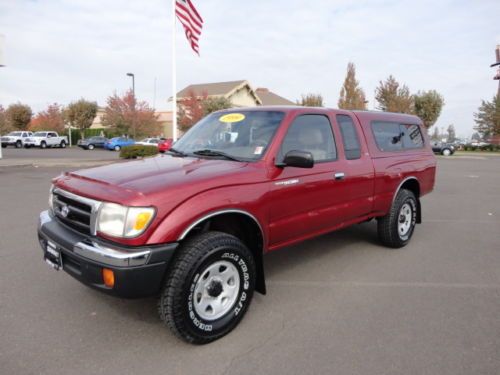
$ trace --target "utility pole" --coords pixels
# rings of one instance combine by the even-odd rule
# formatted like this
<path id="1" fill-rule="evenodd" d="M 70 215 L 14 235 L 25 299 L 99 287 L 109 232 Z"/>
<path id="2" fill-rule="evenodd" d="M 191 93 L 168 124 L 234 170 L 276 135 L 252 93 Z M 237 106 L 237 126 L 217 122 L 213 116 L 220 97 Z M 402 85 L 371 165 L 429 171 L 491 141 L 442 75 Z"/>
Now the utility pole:
<path id="1" fill-rule="evenodd" d="M 136 137 L 136 112 L 135 114 L 136 108 L 136 104 L 135 85 L 135 75 L 132 73 L 127 73 L 126 75 L 131 77 L 132 79 L 132 83 L 133 99 L 134 99 L 133 106 L 133 118 L 132 122 L 133 132 L 133 139 L 137 138 Z"/>
<path id="2" fill-rule="evenodd" d="M 3 34 L 0 34 L 0 67 L 4 67 L 5 66 L 4 63 L 3 55 L 4 43 L 5 38 Z M 3 157 L 2 152 L 2 148 L 0 144 L 0 159 L 4 158 Z M 0 134 L 1 137 L 3 135 L 1 134 Z"/>
<path id="3" fill-rule="evenodd" d="M 493 79 L 499 81 L 497 92 L 497 96 L 500 96 L 500 45 L 497 45 L 496 50 L 496 62 L 490 65 L 490 67 L 498 67 L 497 70 L 496 74 Z"/>

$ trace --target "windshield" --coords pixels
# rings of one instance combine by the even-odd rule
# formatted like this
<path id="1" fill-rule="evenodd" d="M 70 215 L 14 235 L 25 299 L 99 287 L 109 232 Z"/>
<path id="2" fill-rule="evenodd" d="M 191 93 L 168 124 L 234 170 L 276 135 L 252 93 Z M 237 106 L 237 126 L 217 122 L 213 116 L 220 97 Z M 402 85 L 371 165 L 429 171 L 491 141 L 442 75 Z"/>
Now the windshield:
<path id="1" fill-rule="evenodd" d="M 232 112 L 214 113 L 206 117 L 192 127 L 179 141 L 174 144 L 174 149 L 183 153 L 193 155 L 217 156 L 216 153 L 210 153 L 206 151 L 218 151 L 240 160 L 251 161 L 260 159 L 265 153 L 271 141 L 285 114 L 277 111 L 242 111 Z"/>
<path id="2" fill-rule="evenodd" d="M 46 134 L 48 133 L 44 132 L 35 132 L 33 135 L 33 137 L 46 137 Z"/>
<path id="3" fill-rule="evenodd" d="M 7 135 L 9 136 L 20 137 L 22 136 L 22 132 L 11 132 Z"/>

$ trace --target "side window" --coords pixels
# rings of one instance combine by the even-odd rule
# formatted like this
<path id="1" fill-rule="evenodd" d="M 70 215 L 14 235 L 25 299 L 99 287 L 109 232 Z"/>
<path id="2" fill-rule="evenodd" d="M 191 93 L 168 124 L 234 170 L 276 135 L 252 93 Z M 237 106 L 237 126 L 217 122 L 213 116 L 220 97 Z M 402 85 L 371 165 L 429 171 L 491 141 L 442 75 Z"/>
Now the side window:
<path id="1" fill-rule="evenodd" d="M 323 115 L 303 115 L 296 118 L 289 128 L 281 147 L 279 159 L 282 161 L 287 152 L 294 150 L 306 151 L 312 154 L 315 162 L 319 162 L 335 160 L 337 156 L 335 144 L 331 124 L 327 117 Z"/>
<path id="2" fill-rule="evenodd" d="M 372 129 L 378 148 L 382 151 L 397 151 L 402 150 L 402 138 L 404 134 L 401 131 L 399 123 L 374 121 L 372 124 Z"/>
<path id="3" fill-rule="evenodd" d="M 401 124 L 400 128 L 403 134 L 404 132 L 403 139 L 403 144 L 405 149 L 415 149 L 423 147 L 424 143 L 423 137 L 419 125 Z"/>
<path id="4" fill-rule="evenodd" d="M 28 134 L 26 133 L 22 133 L 22 137 L 25 138 L 23 137 L 28 137 Z"/>
<path id="5" fill-rule="evenodd" d="M 359 140 L 357 132 L 355 126 L 351 117 L 347 115 L 337 115 L 336 118 L 340 128 L 341 133 L 345 151 L 345 156 L 347 160 L 352 160 L 361 158 L 361 149 Z"/>

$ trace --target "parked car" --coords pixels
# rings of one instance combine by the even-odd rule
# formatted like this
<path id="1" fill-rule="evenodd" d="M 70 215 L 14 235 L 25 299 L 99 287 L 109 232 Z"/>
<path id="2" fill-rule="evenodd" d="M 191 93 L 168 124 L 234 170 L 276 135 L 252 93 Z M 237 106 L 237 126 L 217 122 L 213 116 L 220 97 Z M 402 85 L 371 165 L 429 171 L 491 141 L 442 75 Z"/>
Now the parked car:
<path id="1" fill-rule="evenodd" d="M 431 141 L 431 146 L 434 153 L 439 154 L 446 156 L 448 156 L 453 155 L 456 149 L 455 145 L 448 143 L 436 141 Z"/>
<path id="2" fill-rule="evenodd" d="M 110 139 L 106 142 L 105 147 L 106 149 L 111 150 L 118 151 L 123 147 L 135 144 L 135 142 L 133 139 L 124 137 L 116 137 Z"/>
<path id="3" fill-rule="evenodd" d="M 1 138 L 1 145 L 4 149 L 8 146 L 13 146 L 17 148 L 21 148 L 25 145 L 25 140 L 33 135 L 33 133 L 29 131 L 14 131 L 2 137 Z"/>
<path id="4" fill-rule="evenodd" d="M 213 113 L 194 125 L 165 155 L 67 173 L 54 179 L 49 198 L 49 210 L 40 213 L 38 236 L 46 263 L 57 270 L 61 269 L 88 286 L 111 295 L 130 298 L 157 295 L 159 316 L 174 333 L 188 342 L 202 344 L 218 339 L 236 327 L 247 310 L 255 290 L 265 295 L 264 254 L 354 224 L 376 219 L 380 243 L 391 248 L 399 248 L 408 244 L 418 223 L 422 221 L 421 197 L 432 191 L 435 183 L 436 161 L 421 120 L 416 116 L 392 113 L 300 107 L 262 107 L 230 109 Z"/>
<path id="5" fill-rule="evenodd" d="M 142 140 L 135 143 L 135 144 L 142 145 L 152 146 L 157 147 L 161 140 L 160 138 L 146 138 Z"/>
<path id="6" fill-rule="evenodd" d="M 160 153 L 163 153 L 167 151 L 172 147 L 173 143 L 173 139 L 171 138 L 163 138 L 158 144 L 158 148 Z"/>
<path id="7" fill-rule="evenodd" d="M 69 139 L 65 136 L 59 136 L 57 132 L 49 131 L 37 131 L 33 135 L 26 139 L 25 144 L 25 148 L 35 147 L 39 147 L 43 149 L 50 147 L 55 147 L 66 148 Z"/>
<path id="8" fill-rule="evenodd" d="M 78 147 L 79 147 L 86 150 L 92 150 L 95 148 L 104 148 L 108 140 L 106 137 L 98 136 L 94 136 L 92 137 L 86 138 L 77 142 Z"/>

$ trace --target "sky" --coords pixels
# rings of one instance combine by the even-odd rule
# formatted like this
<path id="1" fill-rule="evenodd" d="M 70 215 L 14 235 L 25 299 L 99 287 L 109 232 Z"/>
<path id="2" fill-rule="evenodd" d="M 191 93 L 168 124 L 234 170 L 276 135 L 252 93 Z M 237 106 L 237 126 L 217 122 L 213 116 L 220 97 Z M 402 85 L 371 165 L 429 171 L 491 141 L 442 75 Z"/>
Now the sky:
<path id="1" fill-rule="evenodd" d="M 392 74 L 399 82 L 407 85 L 412 92 L 434 89 L 444 96 L 445 105 L 436 125 L 442 129 L 453 123 L 459 136 L 470 136 L 474 125 L 473 114 L 484 99 L 490 101 L 497 91 L 498 81 L 493 81 L 494 69 L 489 67 L 495 60 L 495 46 L 500 43 L 500 0 L 457 1 L 446 0 L 420 1 L 361 1 L 319 0 L 314 2 L 293 0 L 192 0 L 205 22 L 200 41 L 200 57 L 189 48 L 180 23 L 176 25 L 177 92 L 189 84 L 247 79 L 254 88 L 265 87 L 293 101 L 308 93 L 318 93 L 324 97 L 326 106 L 336 108 L 348 62 L 355 62 L 357 77 L 367 96 L 369 109 L 375 109 L 374 92 L 380 81 Z M 131 78 L 126 76 L 127 71 L 135 74 L 136 95 L 161 111 L 170 108 L 167 100 L 172 94 L 172 4 L 170 0 L 0 0 L 0 33 L 5 36 L 4 56 L 6 67 L 0 68 L 0 104 L 5 107 L 14 102 L 28 103 L 36 112 L 55 102 L 64 105 L 80 98 L 96 101 L 103 107 L 107 97 L 115 92 L 121 94 L 131 88 Z"/>

